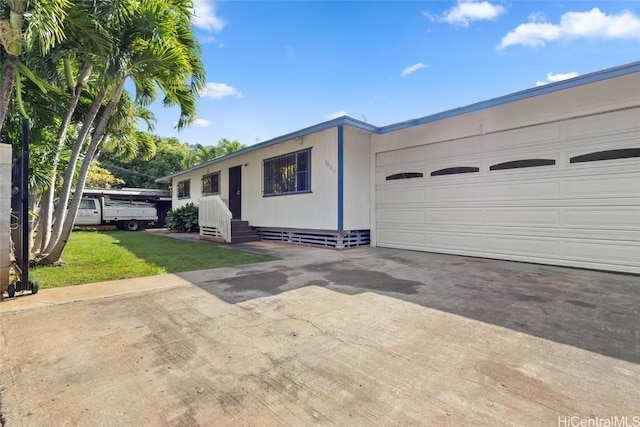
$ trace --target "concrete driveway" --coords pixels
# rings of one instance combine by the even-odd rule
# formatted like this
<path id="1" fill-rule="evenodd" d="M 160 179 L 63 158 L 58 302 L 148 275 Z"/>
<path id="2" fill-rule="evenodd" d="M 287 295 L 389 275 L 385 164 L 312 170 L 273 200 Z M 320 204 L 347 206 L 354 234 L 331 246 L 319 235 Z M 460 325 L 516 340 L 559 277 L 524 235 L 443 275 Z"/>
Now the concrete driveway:
<path id="1" fill-rule="evenodd" d="M 634 276 L 395 250 L 365 248 L 340 252 L 259 242 L 243 248 L 279 256 L 280 260 L 260 264 L 54 289 L 0 303 L 0 383 L 3 387 L 0 424 L 10 426 L 73 425 L 99 426 L 146 425 L 196 426 L 221 425 L 531 425 L 568 426 L 589 419 L 622 419 L 640 426 L 640 278 Z"/>

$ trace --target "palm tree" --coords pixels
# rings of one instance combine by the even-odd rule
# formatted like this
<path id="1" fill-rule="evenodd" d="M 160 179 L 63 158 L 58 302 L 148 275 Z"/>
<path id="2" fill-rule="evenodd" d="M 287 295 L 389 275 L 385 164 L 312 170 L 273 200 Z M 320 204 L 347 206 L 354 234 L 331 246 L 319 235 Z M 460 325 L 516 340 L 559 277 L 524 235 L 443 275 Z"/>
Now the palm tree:
<path id="1" fill-rule="evenodd" d="M 50 79 L 60 81 L 60 85 L 65 87 L 67 96 L 66 107 L 60 126 L 58 136 L 57 149 L 50 158 L 52 169 L 50 184 L 43 194 L 40 201 L 40 211 L 38 219 L 39 241 L 38 252 L 44 251 L 50 241 L 53 216 L 55 191 L 57 187 L 58 169 L 60 158 L 68 138 L 68 132 L 74 115 L 84 89 L 88 84 L 94 69 L 93 62 L 108 51 L 111 41 L 109 34 L 105 31 L 95 17 L 83 2 L 76 2 L 69 12 L 64 24 L 64 31 L 68 36 L 52 50 L 48 57 L 56 73 L 50 76 Z"/>
<path id="2" fill-rule="evenodd" d="M 69 0 L 41 0 L 37 1 L 21 0 L 1 0 L 0 5 L 0 43 L 4 49 L 2 53 L 2 59 L 4 70 L 0 92 L 0 130 L 2 129 L 7 113 L 9 104 L 14 94 L 14 86 L 16 86 L 16 97 L 22 114 L 26 116 L 22 103 L 21 91 L 22 75 L 39 85 L 41 89 L 45 89 L 44 82 L 36 77 L 28 67 L 22 61 L 23 54 L 30 51 L 35 45 L 41 54 L 45 54 L 56 44 L 62 41 L 65 36 L 63 25 L 71 4 Z"/>
<path id="3" fill-rule="evenodd" d="M 236 140 L 231 141 L 225 138 L 222 139 L 218 141 L 218 147 L 221 155 L 227 155 L 240 150 L 247 147 Z"/>
<path id="4" fill-rule="evenodd" d="M 64 207 L 69 199 L 75 166 L 78 158 L 72 158 L 63 183 L 58 206 L 63 212 L 57 212 L 51 241 L 45 251 L 44 263 L 54 263 L 58 261 L 71 231 L 82 193 L 82 189 L 92 160 L 98 151 L 106 131 L 108 122 L 122 95 L 127 78 L 135 84 L 135 101 L 145 106 L 155 100 L 158 89 L 164 94 L 164 106 L 180 106 L 179 127 L 187 126 L 195 117 L 197 96 L 205 84 L 204 68 L 200 58 L 200 47 L 191 29 L 192 5 L 189 1 L 173 0 L 143 0 L 138 2 L 127 2 L 126 19 L 116 13 L 108 26 L 113 32 L 113 40 L 117 41 L 106 59 L 100 92 L 91 110 L 100 109 L 103 98 L 108 101 L 101 109 L 100 118 L 92 130 L 91 140 L 84 154 L 84 159 L 77 178 L 76 188 L 65 216 Z M 88 132 L 81 132 L 76 141 L 76 147 L 83 147 L 84 139 Z M 90 117 L 91 124 L 95 118 Z"/>

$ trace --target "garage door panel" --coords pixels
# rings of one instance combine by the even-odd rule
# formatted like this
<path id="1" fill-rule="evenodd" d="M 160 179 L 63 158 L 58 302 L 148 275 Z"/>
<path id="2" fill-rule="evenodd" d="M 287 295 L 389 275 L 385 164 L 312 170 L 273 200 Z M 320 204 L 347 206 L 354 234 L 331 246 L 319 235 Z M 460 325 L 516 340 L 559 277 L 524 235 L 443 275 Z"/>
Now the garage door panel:
<path id="1" fill-rule="evenodd" d="M 425 189 L 419 188 L 415 189 L 394 189 L 393 191 L 389 190 L 382 191 L 377 194 L 379 198 L 381 203 L 405 203 L 406 201 L 417 202 L 426 201 L 425 193 Z"/>
<path id="2" fill-rule="evenodd" d="M 401 209 L 380 209 L 378 212 L 378 219 L 380 222 L 391 223 L 418 223 L 422 224 L 427 222 L 426 219 L 427 211 L 420 209 L 413 209 L 409 210 Z"/>
<path id="3" fill-rule="evenodd" d="M 534 182 L 530 183 L 522 182 L 513 182 L 515 183 L 493 184 L 487 185 L 487 199 L 491 200 L 502 199 L 520 200 L 525 199 L 558 198 L 560 193 L 560 185 L 556 182 Z"/>
<path id="4" fill-rule="evenodd" d="M 638 205 L 634 207 L 602 208 L 593 208 L 587 209 L 583 208 L 577 209 L 567 209 L 565 214 L 566 226 L 570 227 L 594 229 L 611 229 L 634 230 L 640 230 L 640 200 L 638 200 Z"/>
<path id="5" fill-rule="evenodd" d="M 623 197 L 637 197 L 640 191 L 640 174 L 631 174 L 628 176 L 606 176 L 594 177 L 589 179 L 571 180 L 565 183 L 564 188 L 566 197 L 590 197 L 594 198 Z"/>
<path id="6" fill-rule="evenodd" d="M 478 201 L 482 200 L 482 185 L 475 185 L 473 186 L 447 186 L 427 188 L 428 202 L 468 201 Z"/>
<path id="7" fill-rule="evenodd" d="M 482 247 L 483 237 L 479 235 L 475 235 L 448 233 L 447 234 L 443 233 L 432 232 L 427 234 L 427 241 L 430 246 L 437 248 L 443 248 L 463 250 L 482 251 Z"/>
<path id="8" fill-rule="evenodd" d="M 623 242 L 640 242 L 640 230 L 634 229 L 595 229 L 571 228 L 556 226 L 542 226 L 538 227 L 526 226 L 495 226 L 467 224 L 451 224 L 419 223 L 379 222 L 379 228 L 388 232 L 419 233 L 431 233 L 436 232 L 462 234 L 470 236 L 480 235 L 485 236 L 514 236 L 518 238 L 555 238 L 563 240 L 575 239 L 612 240 Z"/>
<path id="9" fill-rule="evenodd" d="M 575 240 L 566 242 L 566 257 L 570 259 L 591 262 L 617 264 L 640 267 L 640 245 L 631 243 L 625 244 L 619 242 Z"/>
<path id="10" fill-rule="evenodd" d="M 417 247 L 423 247 L 426 243 L 425 233 L 421 232 L 411 231 L 391 230 L 379 229 L 376 234 L 378 240 L 394 244 L 399 244 L 401 245 L 406 244 L 413 245 Z"/>
<path id="11" fill-rule="evenodd" d="M 479 225 L 483 224 L 483 211 L 480 209 L 456 209 L 454 210 L 438 209 L 427 210 L 428 213 L 427 217 L 428 223 L 435 224 L 454 224 L 452 225 L 471 224 Z"/>
<path id="12" fill-rule="evenodd" d="M 553 258 L 557 258 L 560 253 L 560 243 L 559 239 L 538 239 L 520 236 L 515 237 L 499 236 L 487 236 L 485 240 L 485 245 L 484 250 L 494 253 L 510 253 L 522 255 L 533 255 Z"/>
<path id="13" fill-rule="evenodd" d="M 526 209 L 486 209 L 486 224 L 496 226 L 559 226 L 560 222 L 561 214 L 560 210 L 538 209 L 524 208 Z"/>

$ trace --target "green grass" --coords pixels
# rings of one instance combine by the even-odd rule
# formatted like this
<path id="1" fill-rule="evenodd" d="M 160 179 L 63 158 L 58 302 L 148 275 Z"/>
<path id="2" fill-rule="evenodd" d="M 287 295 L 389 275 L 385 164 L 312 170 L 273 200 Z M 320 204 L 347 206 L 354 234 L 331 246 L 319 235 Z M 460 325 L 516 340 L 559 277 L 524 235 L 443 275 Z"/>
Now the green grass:
<path id="1" fill-rule="evenodd" d="M 73 231 L 63 253 L 63 266 L 38 266 L 30 269 L 30 279 L 38 282 L 40 288 L 47 288 L 69 286 L 111 280 L 140 277 L 166 273 L 174 273 L 269 261 L 275 258 L 243 252 L 202 242 L 186 241 L 139 232 L 117 231 Z"/>

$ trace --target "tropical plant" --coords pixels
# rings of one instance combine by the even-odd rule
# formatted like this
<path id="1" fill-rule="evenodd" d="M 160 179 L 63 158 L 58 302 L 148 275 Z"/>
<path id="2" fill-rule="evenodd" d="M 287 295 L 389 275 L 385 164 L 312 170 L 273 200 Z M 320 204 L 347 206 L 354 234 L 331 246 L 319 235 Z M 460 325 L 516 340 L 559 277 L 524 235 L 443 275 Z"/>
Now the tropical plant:
<path id="1" fill-rule="evenodd" d="M 193 203 L 189 203 L 181 207 L 172 210 L 167 213 L 166 220 L 166 224 L 169 229 L 179 232 L 194 232 L 198 230 L 198 222 L 199 208 Z"/>
<path id="2" fill-rule="evenodd" d="M 244 144 L 242 144 L 236 140 L 229 140 L 224 138 L 219 141 L 217 145 L 219 153 L 219 155 L 227 155 L 240 150 L 246 147 Z"/>
<path id="3" fill-rule="evenodd" d="M 30 68 L 24 63 L 23 55 L 35 48 L 40 55 L 45 55 L 55 44 L 59 43 L 65 38 L 64 25 L 71 2 L 67 0 L 41 0 L 37 1 L 21 0 L 2 0 L 0 4 L 0 43 L 3 47 L 2 54 L 3 71 L 0 92 L 0 131 L 4 124 L 10 103 L 15 93 L 16 100 L 21 114 L 27 118 L 22 97 L 22 87 L 24 77 L 37 85 L 45 92 L 47 84 L 34 74 Z"/>

